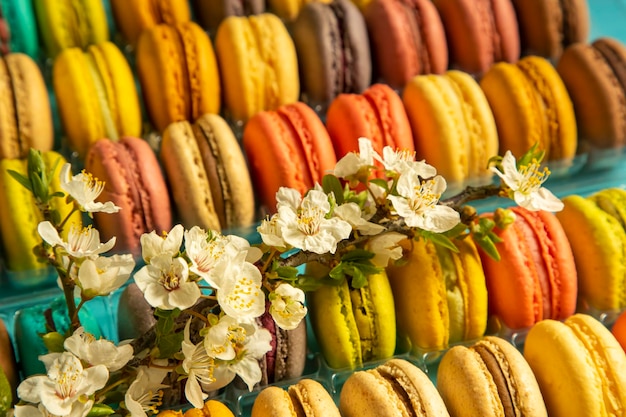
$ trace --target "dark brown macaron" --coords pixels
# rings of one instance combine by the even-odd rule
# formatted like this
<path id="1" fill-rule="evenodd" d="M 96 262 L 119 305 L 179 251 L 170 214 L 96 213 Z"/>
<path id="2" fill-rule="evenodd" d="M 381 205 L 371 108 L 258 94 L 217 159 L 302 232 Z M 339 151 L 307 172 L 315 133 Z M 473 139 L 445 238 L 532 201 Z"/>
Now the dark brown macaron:
<path id="1" fill-rule="evenodd" d="M 556 68 L 564 83 L 572 100 L 577 121 L 580 141 L 585 142 L 595 148 L 608 148 L 626 145 L 626 46 L 617 40 L 610 38 L 599 38 L 590 44 L 579 42 L 566 48 L 557 64 Z"/>
<path id="2" fill-rule="evenodd" d="M 203 28 L 207 30 L 210 34 L 214 34 L 222 20 L 229 16 L 249 16 L 264 13 L 266 10 L 266 0 L 191 0 L 191 5 L 198 21 Z"/>
<path id="3" fill-rule="evenodd" d="M 317 1 L 307 3 L 301 10 L 297 18 L 290 26 L 299 63 L 302 98 L 314 107 L 320 105 L 325 108 L 334 97 L 341 93 L 360 93 L 370 84 L 372 75 L 372 66 L 367 29 L 363 16 L 357 6 L 349 0 L 335 0 L 327 4 Z"/>

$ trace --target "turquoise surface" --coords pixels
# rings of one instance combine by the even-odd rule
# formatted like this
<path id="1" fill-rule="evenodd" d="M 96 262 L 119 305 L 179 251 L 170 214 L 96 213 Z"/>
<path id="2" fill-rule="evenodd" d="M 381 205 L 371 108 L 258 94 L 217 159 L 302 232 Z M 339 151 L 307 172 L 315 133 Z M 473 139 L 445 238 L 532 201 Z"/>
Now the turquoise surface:
<path id="1" fill-rule="evenodd" d="M 589 40 L 591 41 L 599 37 L 604 36 L 614 37 L 626 43 L 626 0 L 588 0 L 588 4 L 591 16 L 591 23 Z"/>
<path id="2" fill-rule="evenodd" d="M 11 34 L 10 41 L 10 50 L 13 52 L 22 52 L 32 57 L 33 59 L 38 60 L 40 52 L 38 42 L 38 35 L 35 15 L 32 0 L 0 0 L 0 9 L 9 26 Z"/>

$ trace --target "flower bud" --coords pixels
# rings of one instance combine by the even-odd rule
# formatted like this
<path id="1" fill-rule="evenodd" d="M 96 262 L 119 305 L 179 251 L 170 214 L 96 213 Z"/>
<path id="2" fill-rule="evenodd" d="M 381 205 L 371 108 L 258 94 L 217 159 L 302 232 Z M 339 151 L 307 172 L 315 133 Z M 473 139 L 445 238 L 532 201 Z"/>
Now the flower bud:
<path id="1" fill-rule="evenodd" d="M 516 217 L 514 212 L 509 209 L 497 208 L 494 213 L 493 219 L 497 227 L 502 230 L 506 229 L 508 226 L 514 222 Z"/>

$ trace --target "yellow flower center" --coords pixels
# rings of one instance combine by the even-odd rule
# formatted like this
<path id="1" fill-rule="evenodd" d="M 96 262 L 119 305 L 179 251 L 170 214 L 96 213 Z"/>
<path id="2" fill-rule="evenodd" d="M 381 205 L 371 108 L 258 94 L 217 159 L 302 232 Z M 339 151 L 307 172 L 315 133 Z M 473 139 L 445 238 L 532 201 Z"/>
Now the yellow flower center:
<path id="1" fill-rule="evenodd" d="M 431 179 L 426 181 L 421 182 L 419 186 L 418 185 L 414 186 L 414 198 L 411 199 L 409 204 L 412 210 L 416 213 L 420 214 L 436 206 L 442 194 L 433 191 L 433 187 L 435 186 L 435 181 Z"/>
<path id="2" fill-rule="evenodd" d="M 520 186 L 519 191 L 525 194 L 528 194 L 540 188 L 550 175 L 550 170 L 545 166 L 542 170 L 538 160 L 533 160 L 529 165 L 520 166 L 518 171 L 521 177 Z"/>

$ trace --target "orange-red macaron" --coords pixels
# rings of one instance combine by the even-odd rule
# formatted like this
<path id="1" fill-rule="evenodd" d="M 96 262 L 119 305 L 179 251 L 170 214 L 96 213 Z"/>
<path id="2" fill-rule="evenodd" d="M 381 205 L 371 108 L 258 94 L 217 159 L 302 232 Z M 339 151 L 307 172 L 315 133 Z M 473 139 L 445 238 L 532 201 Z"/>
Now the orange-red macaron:
<path id="1" fill-rule="evenodd" d="M 292 188 L 304 193 L 317 183 L 321 184 L 323 176 L 334 168 L 337 161 L 331 140 L 319 116 L 307 105 L 301 102 L 281 106 L 276 110 L 259 112 L 247 122 L 243 135 L 243 143 L 256 193 L 265 210 L 273 213 L 276 209 L 276 193 L 282 186 Z"/>
<path id="2" fill-rule="evenodd" d="M 514 207 L 515 221 L 504 230 L 495 230 L 502 241 L 495 245 L 502 259 L 496 261 L 481 250 L 481 256 L 487 282 L 490 314 L 496 316 L 511 329 L 527 328 L 544 319 L 565 319 L 574 313 L 576 307 L 578 288 L 576 267 L 570 244 L 560 223 L 554 214 L 542 211 L 532 212 L 520 207 Z"/>

